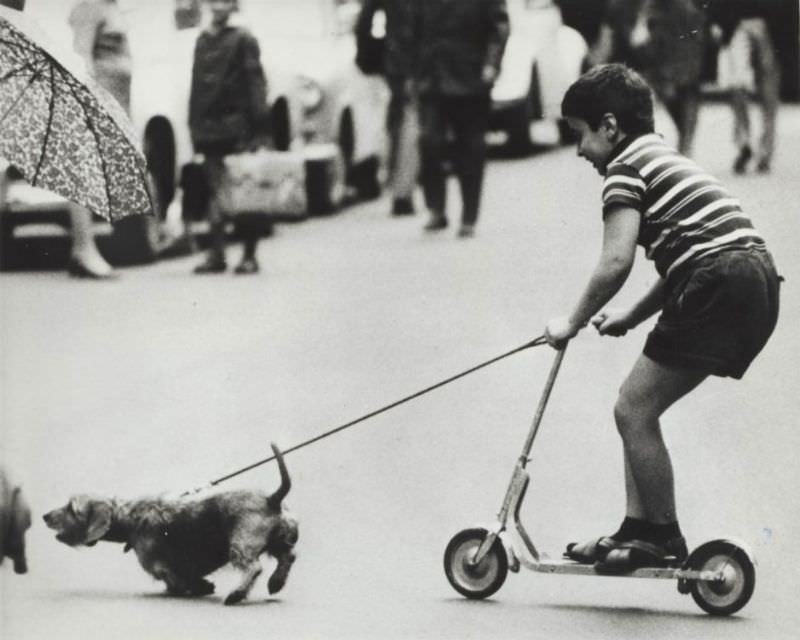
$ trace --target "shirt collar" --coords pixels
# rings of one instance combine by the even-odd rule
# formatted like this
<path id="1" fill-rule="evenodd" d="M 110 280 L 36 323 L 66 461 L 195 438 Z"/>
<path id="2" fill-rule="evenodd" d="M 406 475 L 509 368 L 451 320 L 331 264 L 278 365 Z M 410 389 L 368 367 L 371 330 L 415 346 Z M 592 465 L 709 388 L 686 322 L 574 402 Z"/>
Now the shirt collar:
<path id="1" fill-rule="evenodd" d="M 610 164 L 627 148 L 637 139 L 643 135 L 648 135 L 646 134 L 640 134 L 638 135 L 628 135 L 616 144 L 611 151 L 606 164 Z"/>

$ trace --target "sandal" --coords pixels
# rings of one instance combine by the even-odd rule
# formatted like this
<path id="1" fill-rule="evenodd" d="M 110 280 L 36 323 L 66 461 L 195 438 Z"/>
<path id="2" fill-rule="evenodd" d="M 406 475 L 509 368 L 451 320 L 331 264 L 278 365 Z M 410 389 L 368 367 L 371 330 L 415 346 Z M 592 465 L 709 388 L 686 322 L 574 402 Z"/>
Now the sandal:
<path id="1" fill-rule="evenodd" d="M 678 566 L 684 562 L 689 555 L 684 537 L 679 537 L 660 545 L 640 540 L 636 540 L 621 543 L 609 552 L 604 559 L 595 563 L 595 572 L 602 574 L 612 575 L 628 573 L 640 568 Z"/>
<path id="2" fill-rule="evenodd" d="M 563 557 L 583 564 L 592 564 L 605 558 L 607 554 L 617 547 L 620 543 L 613 538 L 608 536 L 601 536 L 603 537 L 581 543 L 574 542 L 567 544 Z"/>

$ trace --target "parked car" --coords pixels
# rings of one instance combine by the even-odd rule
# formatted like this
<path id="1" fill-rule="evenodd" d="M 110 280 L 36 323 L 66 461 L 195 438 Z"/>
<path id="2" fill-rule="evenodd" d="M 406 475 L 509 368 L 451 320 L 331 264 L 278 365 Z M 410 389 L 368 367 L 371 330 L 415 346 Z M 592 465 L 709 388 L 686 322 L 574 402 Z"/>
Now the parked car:
<path id="1" fill-rule="evenodd" d="M 493 89 L 489 130 L 502 133 L 507 146 L 517 151 L 525 151 L 533 145 L 537 123 L 546 120 L 558 125 L 562 136 L 567 134 L 560 117 L 560 103 L 566 89 L 585 69 L 588 47 L 583 37 L 574 29 L 563 24 L 559 8 L 550 0 L 508 0 L 511 28 L 500 75 Z"/>

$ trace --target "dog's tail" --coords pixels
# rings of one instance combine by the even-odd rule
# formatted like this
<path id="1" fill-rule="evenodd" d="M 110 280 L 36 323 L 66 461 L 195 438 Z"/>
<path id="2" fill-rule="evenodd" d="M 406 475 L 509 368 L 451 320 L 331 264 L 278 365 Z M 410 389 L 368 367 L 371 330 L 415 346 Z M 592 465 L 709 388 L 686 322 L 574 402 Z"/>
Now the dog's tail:
<path id="1" fill-rule="evenodd" d="M 269 507 L 275 510 L 279 510 L 283 500 L 291 488 L 291 482 L 287 468 L 284 461 L 283 456 L 276 444 L 270 443 L 278 465 L 281 477 L 281 484 L 277 490 L 268 498 L 268 503 Z"/>

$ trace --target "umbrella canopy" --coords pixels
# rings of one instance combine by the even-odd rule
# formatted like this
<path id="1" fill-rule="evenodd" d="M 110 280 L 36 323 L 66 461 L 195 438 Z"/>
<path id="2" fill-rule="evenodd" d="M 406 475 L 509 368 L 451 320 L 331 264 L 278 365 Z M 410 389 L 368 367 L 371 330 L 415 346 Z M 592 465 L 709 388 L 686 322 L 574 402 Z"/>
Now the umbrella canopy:
<path id="1" fill-rule="evenodd" d="M 0 156 L 18 168 L 30 184 L 50 190 L 113 222 L 129 214 L 153 213 L 145 160 L 138 147 L 131 123 L 120 105 L 90 77 L 80 57 L 53 44 L 37 25 L 18 12 L 0 7 Z"/>

